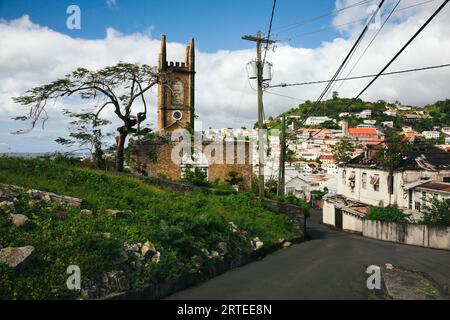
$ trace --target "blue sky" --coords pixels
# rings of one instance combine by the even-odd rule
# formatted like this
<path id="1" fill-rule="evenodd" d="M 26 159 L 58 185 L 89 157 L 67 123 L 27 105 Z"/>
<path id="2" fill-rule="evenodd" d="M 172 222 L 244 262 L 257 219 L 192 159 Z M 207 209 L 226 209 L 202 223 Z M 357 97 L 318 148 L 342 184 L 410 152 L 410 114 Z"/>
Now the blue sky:
<path id="1" fill-rule="evenodd" d="M 199 49 L 205 52 L 214 52 L 221 49 L 232 50 L 247 48 L 251 45 L 240 39 L 243 34 L 255 33 L 259 30 L 267 31 L 272 5 L 272 0 L 182 0 L 175 1 L 159 0 L 116 0 L 116 6 L 108 6 L 107 0 L 60 0 L 56 1 L 46 0 L 0 0 L 0 18 L 9 20 L 18 18 L 25 14 L 29 15 L 32 21 L 42 26 L 46 26 L 56 31 L 75 37 L 90 39 L 104 39 L 106 28 L 111 27 L 125 34 L 152 32 L 154 38 L 165 32 L 169 36 L 171 41 L 185 43 L 191 36 L 195 36 Z M 283 26 L 334 10 L 335 0 L 278 0 L 276 14 L 274 22 L 274 31 Z M 337 33 L 331 29 L 326 32 L 311 35 L 295 40 L 292 44 L 310 48 L 319 46 L 322 41 L 332 39 Z M 67 30 L 66 25 L 66 8 L 72 4 L 77 4 L 81 9 L 82 22 L 81 30 Z M 319 29 L 330 25 L 332 16 L 307 25 L 302 32 Z M 283 34 L 283 37 L 295 35 L 299 28 Z"/>

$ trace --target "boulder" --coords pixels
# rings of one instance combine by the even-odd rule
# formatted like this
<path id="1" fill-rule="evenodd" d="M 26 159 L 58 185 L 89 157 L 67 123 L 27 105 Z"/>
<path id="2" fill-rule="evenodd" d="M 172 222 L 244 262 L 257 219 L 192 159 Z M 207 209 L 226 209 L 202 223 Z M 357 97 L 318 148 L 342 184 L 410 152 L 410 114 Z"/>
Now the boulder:
<path id="1" fill-rule="evenodd" d="M 108 287 L 109 291 L 126 291 L 130 289 L 130 285 L 128 280 L 126 277 L 125 273 L 122 271 L 112 271 L 107 273 L 108 281 Z"/>
<path id="2" fill-rule="evenodd" d="M 159 263 L 161 258 L 161 255 L 159 251 L 157 251 L 155 255 L 152 257 L 152 261 L 156 263 Z"/>
<path id="3" fill-rule="evenodd" d="M 149 241 L 147 241 L 141 248 L 141 253 L 144 258 L 148 255 L 149 256 L 153 257 L 157 252 L 157 251 L 154 245 Z"/>
<path id="4" fill-rule="evenodd" d="M 80 211 L 80 214 L 84 216 L 90 216 L 92 215 L 92 211 L 87 209 L 84 209 Z"/>
<path id="5" fill-rule="evenodd" d="M 121 218 L 124 214 L 124 212 L 120 210 L 107 209 L 105 212 L 109 215 L 110 215 L 115 219 Z"/>
<path id="6" fill-rule="evenodd" d="M 137 244 L 128 244 L 126 241 L 123 246 L 126 251 L 129 252 L 134 252 L 138 253 L 140 250 L 139 245 Z"/>
<path id="7" fill-rule="evenodd" d="M 227 243 L 225 242 L 219 242 L 217 246 L 218 250 L 224 255 L 226 255 L 228 252 Z"/>
<path id="8" fill-rule="evenodd" d="M 234 233 L 238 232 L 238 229 L 234 222 L 229 222 L 229 226 L 231 231 Z"/>
<path id="9" fill-rule="evenodd" d="M 255 251 L 260 249 L 262 248 L 264 244 L 259 238 L 260 237 L 255 237 L 252 242 L 253 248 Z"/>
<path id="10" fill-rule="evenodd" d="M 293 244 L 291 242 L 287 241 L 283 243 L 283 247 L 286 248 L 291 246 Z"/>
<path id="11" fill-rule="evenodd" d="M 20 214 L 10 214 L 10 218 L 12 222 L 16 227 L 20 227 L 24 225 L 28 222 L 29 222 L 29 218 L 27 216 Z"/>
<path id="12" fill-rule="evenodd" d="M 126 251 L 124 250 L 123 249 L 120 253 L 119 257 L 119 261 L 120 263 L 124 263 L 128 261 L 129 259 L 129 257 Z"/>
<path id="13" fill-rule="evenodd" d="M 10 201 L 4 201 L 0 203 L 0 210 L 2 210 L 6 212 L 10 212 L 14 210 L 15 208 L 15 206 L 14 202 Z"/>
<path id="14" fill-rule="evenodd" d="M 14 247 L 16 248 L 10 247 L 4 248 L 0 250 L 0 263 L 6 264 L 7 265 L 12 268 L 14 268 L 20 265 L 21 264 L 31 256 L 35 249 L 33 246 L 27 246 L 23 247 Z"/>

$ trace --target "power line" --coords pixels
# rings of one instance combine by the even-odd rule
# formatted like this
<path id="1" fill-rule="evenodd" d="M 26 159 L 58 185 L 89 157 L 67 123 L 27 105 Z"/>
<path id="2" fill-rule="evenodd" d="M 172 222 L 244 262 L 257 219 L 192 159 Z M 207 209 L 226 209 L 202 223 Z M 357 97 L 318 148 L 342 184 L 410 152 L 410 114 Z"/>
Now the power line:
<path id="1" fill-rule="evenodd" d="M 325 80 L 305 82 L 285 84 L 281 84 L 270 86 L 267 88 L 286 87 L 296 86 L 311 85 L 316 84 L 327 83 L 331 81 L 337 82 L 342 81 L 354 80 L 374 77 L 378 74 L 373 74 L 371 75 L 367 75 L 350 77 L 332 80 Z M 384 76 L 414 72 L 426 70 L 442 68 L 446 67 L 450 67 L 450 64 L 442 64 L 440 65 L 430 66 L 418 68 L 402 70 L 390 72 L 387 72 L 380 75 Z"/>
<path id="2" fill-rule="evenodd" d="M 302 33 L 297 34 L 293 36 L 280 39 L 277 40 L 280 41 L 291 41 L 294 39 L 301 38 L 301 37 L 319 33 L 338 28 L 366 21 L 366 17 L 361 19 L 354 20 L 344 23 L 327 27 L 320 28 L 315 30 L 309 31 Z M 394 14 L 398 13 L 402 11 L 433 2 L 436 0 L 426 0 L 428 1 L 423 1 L 419 3 L 418 3 L 395 10 Z"/>
<path id="3" fill-rule="evenodd" d="M 268 50 L 271 33 L 272 25 L 275 12 L 276 4 L 277 0 L 274 0 L 273 3 L 271 17 L 270 21 L 269 26 L 267 37 L 267 41 L 268 40 L 266 43 L 264 55 L 263 64 L 263 69 L 265 64 L 266 59 L 267 51 Z"/>
<path id="4" fill-rule="evenodd" d="M 296 23 L 292 23 L 288 25 L 283 26 L 274 34 L 278 35 L 281 33 L 285 32 L 290 30 L 310 23 L 340 12 L 360 6 L 371 2 L 374 2 L 374 0 L 366 0 L 338 9 L 329 12 L 313 17 L 307 19 Z"/>
<path id="5" fill-rule="evenodd" d="M 436 16 L 448 3 L 450 0 L 445 0 L 440 6 L 432 15 L 419 29 L 408 41 L 397 53 L 375 77 L 375 78 L 371 80 L 367 86 L 353 99 L 347 107 L 347 108 L 351 106 L 384 72 L 400 55 L 415 39 L 426 27 Z"/>
<path id="6" fill-rule="evenodd" d="M 383 23 L 367 46 L 351 69 L 345 77 L 349 77 L 366 53 L 373 43 L 377 37 L 383 29 L 387 22 L 391 17 L 401 2 L 403 0 L 398 0 L 398 1 L 389 14 Z M 338 92 L 342 86 L 345 83 L 343 82 L 342 81 L 337 90 Z"/>
<path id="7" fill-rule="evenodd" d="M 278 96 L 283 97 L 290 99 L 299 101 L 304 102 L 306 102 L 306 100 L 290 96 L 282 94 L 276 93 L 269 91 L 266 90 L 265 93 L 266 93 Z"/>
<path id="8" fill-rule="evenodd" d="M 319 103 L 328 91 L 331 86 L 336 78 L 338 77 L 342 70 L 345 66 L 347 62 L 352 56 L 354 52 L 361 42 L 367 31 L 369 27 L 369 25 L 373 20 L 383 5 L 385 1 L 386 0 L 382 0 L 378 6 L 377 10 L 375 11 L 363 30 L 359 36 L 351 49 L 335 73 L 332 78 L 333 81 L 330 81 L 325 88 L 321 94 L 318 98 L 315 104 L 316 105 Z"/>

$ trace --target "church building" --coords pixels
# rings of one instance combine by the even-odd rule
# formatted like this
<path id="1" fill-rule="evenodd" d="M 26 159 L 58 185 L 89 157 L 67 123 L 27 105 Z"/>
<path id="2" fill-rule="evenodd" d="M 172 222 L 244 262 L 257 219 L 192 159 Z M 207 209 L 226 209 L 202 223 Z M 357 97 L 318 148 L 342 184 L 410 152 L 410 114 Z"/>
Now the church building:
<path id="1" fill-rule="evenodd" d="M 196 151 L 191 155 L 191 141 L 182 141 L 186 144 L 189 143 L 188 153 L 184 148 L 179 155 L 180 161 L 174 161 L 174 155 L 179 153 L 182 136 L 181 132 L 195 133 L 198 137 L 202 132 L 194 132 L 195 108 L 195 50 L 194 39 L 191 39 L 190 43 L 186 48 L 185 62 L 175 62 L 167 60 L 167 47 L 165 34 L 161 41 L 161 49 L 158 66 L 160 77 L 158 85 L 157 126 L 157 138 L 150 140 L 136 140 L 130 141 L 131 154 L 130 159 L 130 168 L 132 173 L 145 175 L 156 178 L 168 179 L 174 181 L 180 181 L 183 177 L 185 170 L 191 170 L 196 167 L 200 168 L 206 173 L 208 182 L 219 181 L 223 183 L 229 178 L 230 172 L 236 172 L 243 181 L 239 184 L 240 189 L 251 189 L 252 171 L 252 146 L 250 141 L 238 140 L 233 142 L 217 141 L 208 141 L 202 140 Z"/>

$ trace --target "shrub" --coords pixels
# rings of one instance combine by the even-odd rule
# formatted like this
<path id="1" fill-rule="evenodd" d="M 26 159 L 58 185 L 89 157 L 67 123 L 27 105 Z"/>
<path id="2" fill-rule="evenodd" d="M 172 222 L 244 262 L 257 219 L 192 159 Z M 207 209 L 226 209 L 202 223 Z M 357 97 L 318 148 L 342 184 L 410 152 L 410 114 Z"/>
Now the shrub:
<path id="1" fill-rule="evenodd" d="M 411 223 L 411 215 L 405 213 L 399 209 L 397 205 L 385 207 L 380 206 L 376 207 L 371 207 L 366 215 L 366 219 L 372 220 L 376 220 L 384 222 L 408 223 Z"/>
<path id="2" fill-rule="evenodd" d="M 420 222 L 426 225 L 437 226 L 450 227 L 450 199 L 443 199 L 441 202 L 437 199 L 433 199 L 430 206 L 425 206 L 422 212 L 423 216 Z"/>

